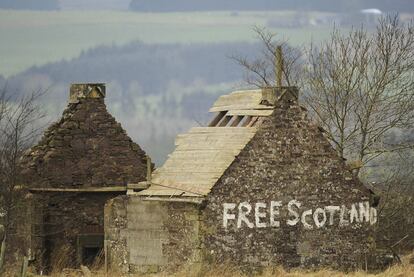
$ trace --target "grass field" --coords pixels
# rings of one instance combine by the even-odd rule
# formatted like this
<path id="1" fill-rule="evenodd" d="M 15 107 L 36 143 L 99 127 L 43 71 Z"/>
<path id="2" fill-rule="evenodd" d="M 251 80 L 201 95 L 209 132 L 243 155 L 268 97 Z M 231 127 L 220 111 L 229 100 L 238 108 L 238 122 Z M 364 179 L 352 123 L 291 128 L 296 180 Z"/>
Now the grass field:
<path id="1" fill-rule="evenodd" d="M 381 272 L 374 273 L 370 273 L 363 271 L 359 271 L 346 273 L 327 269 L 321 269 L 317 271 L 307 270 L 297 270 L 287 271 L 280 267 L 265 269 L 263 273 L 256 275 L 244 274 L 228 266 L 223 266 L 212 268 L 208 270 L 204 270 L 201 274 L 190 267 L 174 274 L 165 273 L 151 274 L 147 274 L 143 275 L 139 274 L 122 274 L 113 272 L 109 272 L 106 274 L 102 271 L 93 271 L 89 274 L 80 270 L 66 271 L 58 271 L 48 276 L 53 277 L 80 277 L 84 276 L 97 277 L 127 277 L 169 277 L 197 277 L 201 276 L 208 277 L 247 277 L 251 276 L 262 277 L 342 277 L 346 276 L 353 277 L 410 277 L 414 276 L 414 266 L 407 258 L 404 259 L 402 264 L 395 265 Z M 27 277 L 40 277 L 40 275 L 33 275 L 29 273 Z"/>
<path id="2" fill-rule="evenodd" d="M 256 39 L 252 31 L 253 25 L 264 26 L 270 18 L 290 17 L 294 14 L 287 12 L 241 12 L 237 13 L 223 12 L 160 13 L 142 13 L 111 11 L 41 11 L 28 11 L 0 10 L 0 75 L 9 76 L 17 73 L 31 66 L 64 59 L 70 59 L 79 55 L 81 51 L 102 44 L 115 44 L 120 45 L 137 40 L 149 43 L 213 43 L 243 41 L 255 41 Z M 308 42 L 312 39 L 317 40 L 327 37 L 329 32 L 328 27 L 308 27 L 298 29 L 291 28 L 271 29 L 294 44 L 302 44 Z"/>

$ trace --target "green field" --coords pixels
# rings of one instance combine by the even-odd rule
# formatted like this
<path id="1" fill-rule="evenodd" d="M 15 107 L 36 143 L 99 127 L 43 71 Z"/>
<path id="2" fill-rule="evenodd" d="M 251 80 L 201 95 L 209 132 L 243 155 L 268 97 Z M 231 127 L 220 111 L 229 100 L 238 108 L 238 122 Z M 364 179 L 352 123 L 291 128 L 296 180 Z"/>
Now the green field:
<path id="1" fill-rule="evenodd" d="M 252 41 L 256 39 L 252 31 L 253 25 L 266 26 L 268 19 L 293 16 L 288 12 L 241 12 L 236 14 L 228 12 L 157 13 L 146 13 L 103 11 L 66 11 L 62 12 L 56 11 L 26 11 L 0 10 L 0 75 L 9 76 L 17 73 L 31 66 L 64 59 L 70 59 L 79 55 L 81 51 L 102 44 L 109 45 L 113 44 L 120 45 L 137 40 L 149 43 L 187 43 L 206 42 L 213 43 L 239 41 Z M 329 32 L 328 28 L 311 27 L 298 29 L 287 28 L 283 29 L 271 29 L 294 44 L 300 44 L 308 42 L 312 39 L 318 40 L 327 36 Z"/>

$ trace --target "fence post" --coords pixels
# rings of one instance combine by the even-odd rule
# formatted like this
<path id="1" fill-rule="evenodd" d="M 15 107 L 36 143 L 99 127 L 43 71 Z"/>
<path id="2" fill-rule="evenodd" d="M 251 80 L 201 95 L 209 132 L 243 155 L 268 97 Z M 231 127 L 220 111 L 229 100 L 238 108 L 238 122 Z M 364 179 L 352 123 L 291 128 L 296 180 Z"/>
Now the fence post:
<path id="1" fill-rule="evenodd" d="M 0 274 L 3 269 L 4 261 L 5 257 L 6 243 L 6 236 L 4 236 L 4 237 L 1 244 L 0 253 Z"/>
<path id="2" fill-rule="evenodd" d="M 25 255 L 23 258 L 23 261 L 21 271 L 21 277 L 26 277 L 28 266 L 28 259 Z"/>

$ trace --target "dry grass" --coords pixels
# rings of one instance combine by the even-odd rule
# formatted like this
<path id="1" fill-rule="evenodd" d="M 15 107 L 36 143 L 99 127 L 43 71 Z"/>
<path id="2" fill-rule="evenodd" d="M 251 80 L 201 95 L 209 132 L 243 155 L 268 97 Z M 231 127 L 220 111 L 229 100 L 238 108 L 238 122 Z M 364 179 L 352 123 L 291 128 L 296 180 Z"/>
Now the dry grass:
<path id="1" fill-rule="evenodd" d="M 324 269 L 317 271 L 293 270 L 287 271 L 280 267 L 267 269 L 261 274 L 255 276 L 258 277 L 297 277 L 301 276 L 308 277 L 340 277 L 344 276 L 357 277 L 409 277 L 414 276 L 414 264 L 409 263 L 414 257 L 414 253 L 404 257 L 402 264 L 393 266 L 382 272 L 376 274 L 359 271 L 346 274 L 342 272 L 335 271 Z M 201 273 L 196 272 L 190 268 L 186 269 L 174 274 L 161 273 L 144 275 L 136 274 L 127 275 L 116 273 L 111 273 L 105 274 L 102 270 L 92 271 L 91 277 L 168 277 L 166 276 L 176 277 L 250 277 L 250 275 L 244 274 L 230 266 L 220 266 L 205 270 Z M 81 270 L 63 270 L 59 273 L 55 273 L 49 276 L 52 277 L 86 277 L 87 275 L 83 274 Z M 39 276 L 29 274 L 28 277 L 37 277 Z M 15 275 L 5 275 L 8 276 L 17 276 Z"/>

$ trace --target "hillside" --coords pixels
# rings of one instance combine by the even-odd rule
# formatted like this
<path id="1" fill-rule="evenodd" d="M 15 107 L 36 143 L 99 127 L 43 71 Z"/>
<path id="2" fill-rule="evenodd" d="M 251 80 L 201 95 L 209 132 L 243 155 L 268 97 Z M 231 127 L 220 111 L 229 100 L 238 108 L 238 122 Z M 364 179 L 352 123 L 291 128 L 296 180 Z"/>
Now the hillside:
<path id="1" fill-rule="evenodd" d="M 275 19 L 291 18 L 296 15 L 291 12 L 242 12 L 234 14 L 230 12 L 200 12 L 178 13 L 138 13 L 115 11 L 28 11 L 0 10 L 0 35 L 2 43 L 0 43 L 0 75 L 9 76 L 20 72 L 34 65 L 40 65 L 65 59 L 70 59 L 78 57 L 82 51 L 101 45 L 114 45 L 121 46 L 137 40 L 147 43 L 167 44 L 176 43 L 184 44 L 201 43 L 248 42 L 255 42 L 256 38 L 252 31 L 253 25 L 266 26 Z M 296 45 L 306 43 L 312 40 L 320 40 L 326 38 L 329 34 L 330 26 L 301 26 L 297 28 L 285 27 L 276 27 L 272 26 L 271 30 L 278 33 L 282 37 L 288 38 L 289 42 Z"/>
<path id="2" fill-rule="evenodd" d="M 34 90 L 48 89 L 43 105 L 51 120 L 57 119 L 67 103 L 68 89 L 71 83 L 82 82 L 107 82 L 107 97 L 106 102 L 111 112 L 123 125 L 131 137 L 141 145 L 154 159 L 157 164 L 161 163 L 172 149 L 175 136 L 190 127 L 205 123 L 209 120 L 208 109 L 218 96 L 240 86 L 243 72 L 228 56 L 235 53 L 251 54 L 257 53 L 258 45 L 245 43 L 196 44 L 190 45 L 168 44 L 146 44 L 139 41 L 123 46 L 100 46 L 84 52 L 77 58 L 67 61 L 62 61 L 31 68 L 6 80 L 0 78 L 0 88 L 6 83 L 9 90 L 22 93 Z"/>

